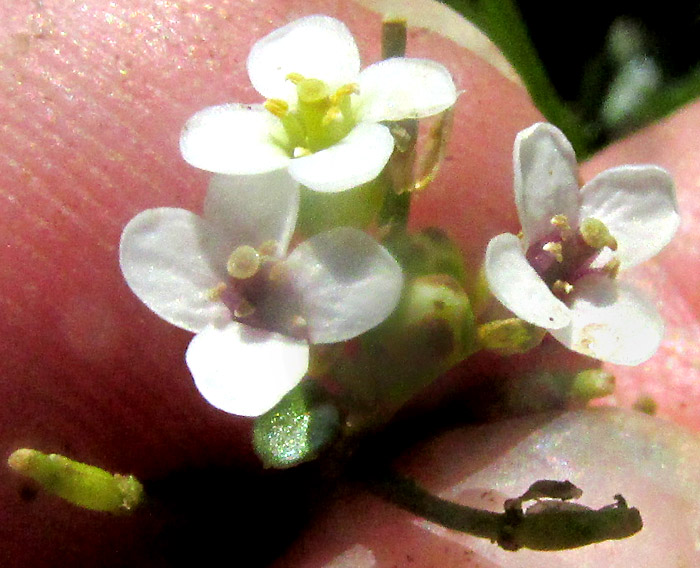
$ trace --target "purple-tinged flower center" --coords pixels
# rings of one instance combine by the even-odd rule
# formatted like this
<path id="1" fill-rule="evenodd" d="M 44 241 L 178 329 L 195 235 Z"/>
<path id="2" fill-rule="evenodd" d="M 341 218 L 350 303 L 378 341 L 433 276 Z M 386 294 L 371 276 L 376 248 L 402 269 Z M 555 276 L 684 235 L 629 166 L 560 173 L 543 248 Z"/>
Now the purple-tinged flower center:
<path id="1" fill-rule="evenodd" d="M 586 218 L 574 232 L 565 215 L 557 215 L 550 220 L 553 226 L 552 231 L 539 240 L 531 244 L 526 252 L 526 258 L 536 272 L 556 295 L 565 295 L 572 291 L 576 281 L 584 276 L 595 273 L 615 277 L 620 263 L 613 257 L 603 262 L 599 262 L 603 256 L 603 250 L 614 251 L 618 245 L 603 223 L 593 218 Z"/>
<path id="2" fill-rule="evenodd" d="M 216 289 L 216 298 L 222 301 L 230 311 L 232 319 L 258 329 L 280 333 L 298 339 L 308 339 L 306 322 L 301 314 L 301 301 L 293 285 L 292 278 L 283 260 L 266 253 L 274 251 L 274 244 L 260 246 L 258 250 L 246 245 L 237 248 L 231 255 L 227 264 L 229 279 Z"/>

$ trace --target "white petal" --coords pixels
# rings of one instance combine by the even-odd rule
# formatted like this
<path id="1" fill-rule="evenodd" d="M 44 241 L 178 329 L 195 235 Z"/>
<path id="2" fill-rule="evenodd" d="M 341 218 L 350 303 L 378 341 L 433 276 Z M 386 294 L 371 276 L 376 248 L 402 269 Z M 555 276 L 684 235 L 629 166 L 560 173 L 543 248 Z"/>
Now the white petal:
<path id="1" fill-rule="evenodd" d="M 376 178 L 385 166 L 393 150 L 394 140 L 388 128 L 380 124 L 368 123 L 360 123 L 340 142 L 329 148 L 304 157 L 292 160 L 289 169 L 290 174 L 303 185 L 313 190 L 323 192 L 338 192 L 353 188 Z"/>
<path id="2" fill-rule="evenodd" d="M 170 323 L 186 330 L 197 332 L 210 323 L 231 317 L 223 303 L 208 300 L 207 292 L 225 278 L 226 245 L 208 223 L 189 211 L 172 208 L 159 208 L 144 211 L 132 219 L 123 230 L 120 245 L 120 264 L 125 280 L 131 289 L 148 308 Z"/>
<path id="3" fill-rule="evenodd" d="M 249 176 L 236 176 L 214 175 L 211 180 L 204 204 L 204 217 L 237 245 L 247 244 L 256 247 L 269 239 L 278 242 L 278 256 L 284 256 L 295 227 L 299 205 L 299 184 L 284 170 Z"/>
<path id="4" fill-rule="evenodd" d="M 185 160 L 195 167 L 212 172 L 226 174 L 256 174 L 286 167 L 290 159 L 280 144 L 285 144 L 285 135 L 278 119 L 259 105 L 226 104 L 206 108 L 193 115 L 184 126 L 180 139 L 180 149 Z"/>
<path id="5" fill-rule="evenodd" d="M 273 407 L 282 397 L 299 383 L 308 369 L 309 351 L 308 344 L 276 333 L 257 330 L 234 321 L 223 327 L 208 326 L 192 339 L 186 353 L 186 362 L 194 379 L 197 389 L 210 404 L 226 412 L 243 416 L 259 416 Z"/>
<path id="6" fill-rule="evenodd" d="M 381 323 L 394 309 L 398 302 L 403 284 L 402 271 L 398 263 L 385 248 L 364 232 L 355 229 L 340 227 L 314 236 L 297 247 L 288 258 L 288 264 L 292 271 L 295 287 L 301 295 L 305 318 L 308 324 L 311 343 L 332 343 L 346 340 L 356 336 Z"/>
<path id="7" fill-rule="evenodd" d="M 640 364 L 650 358 L 657 350 L 663 335 L 664 323 L 654 306 L 638 290 L 623 282 L 616 281 L 600 275 L 590 275 L 579 280 L 575 283 L 570 302 L 571 316 L 571 323 L 568 327 L 550 332 L 554 337 L 570 349 L 606 362 L 631 366 Z"/>
<path id="8" fill-rule="evenodd" d="M 487 247 L 484 266 L 487 280 L 492 293 L 503 305 L 520 318 L 537 326 L 551 330 L 561 328 L 567 325 L 570 319 L 569 310 L 563 302 L 556 298 L 545 283 L 529 264 L 522 250 L 520 239 L 513 234 L 505 233 L 492 238 Z"/>
<path id="9" fill-rule="evenodd" d="M 290 73 L 297 73 L 307 78 L 319 79 L 325 82 L 334 90 L 344 84 L 355 82 L 361 66 L 359 52 L 352 35 L 346 26 L 338 20 L 324 15 L 314 15 L 299 19 L 271 33 L 257 42 L 252 48 L 247 61 L 248 74 L 255 89 L 266 98 L 280 98 L 284 100 L 296 100 L 295 86 L 285 78 Z"/>
<path id="10" fill-rule="evenodd" d="M 672 178 L 665 170 L 656 166 L 642 165 L 627 165 L 602 172 L 582 188 L 582 204 L 580 212 L 581 221 L 587 217 L 594 217 L 604 222 L 618 243 L 617 257 L 621 263 L 621 269 L 625 269 L 640 263 L 656 255 L 674 236 L 680 223 L 680 217 Z"/>
<path id="11" fill-rule="evenodd" d="M 561 214 L 567 215 L 571 221 L 577 219 L 580 198 L 577 176 L 577 164 L 574 152 L 566 137 L 555 127 L 547 123 L 538 123 L 517 134 L 514 147 L 514 185 L 516 206 L 525 238 L 525 247 L 544 237 L 552 231 L 551 219 L 554 215 Z"/>
<path id="12" fill-rule="evenodd" d="M 453 106 L 457 98 L 457 91 L 449 71 L 442 64 L 429 60 L 397 57 L 381 61 L 368 67 L 361 72 L 359 80 L 360 90 L 358 103 L 358 113 L 361 120 L 375 122 L 385 120 L 393 121 L 402 119 L 427 117 L 443 111 Z"/>

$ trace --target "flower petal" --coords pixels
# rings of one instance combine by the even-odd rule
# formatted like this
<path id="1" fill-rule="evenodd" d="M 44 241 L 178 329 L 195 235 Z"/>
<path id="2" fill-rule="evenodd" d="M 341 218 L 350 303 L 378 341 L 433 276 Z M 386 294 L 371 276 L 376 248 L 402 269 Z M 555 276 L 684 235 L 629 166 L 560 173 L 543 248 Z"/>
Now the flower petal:
<path id="1" fill-rule="evenodd" d="M 484 266 L 486 278 L 493 294 L 502 304 L 520 318 L 537 326 L 551 330 L 561 328 L 569 324 L 570 318 L 569 310 L 564 303 L 557 299 L 528 262 L 521 247 L 521 241 L 514 235 L 505 233 L 492 238 L 487 247 Z"/>
<path id="2" fill-rule="evenodd" d="M 381 61 L 368 67 L 361 72 L 359 79 L 360 91 L 358 103 L 358 114 L 361 120 L 375 122 L 386 120 L 394 121 L 402 119 L 427 117 L 443 111 L 453 106 L 457 98 L 457 91 L 449 71 L 443 65 L 430 60 L 398 57 Z"/>
<path id="3" fill-rule="evenodd" d="M 556 215 L 563 214 L 573 221 L 578 218 L 579 198 L 579 187 L 577 177 L 577 163 L 573 149 L 563 133 L 551 124 L 538 123 L 517 134 L 514 147 L 514 185 L 516 205 L 524 236 L 525 249 L 534 242 L 546 237 L 552 231 L 551 218 Z"/>
<path id="4" fill-rule="evenodd" d="M 617 258 L 621 261 L 621 270 L 638 264 L 654 256 L 670 242 L 679 227 L 680 219 L 673 181 L 670 175 L 663 169 L 656 166 L 644 165 L 628 165 L 603 171 L 581 189 L 582 203 L 579 218 L 593 217 L 605 223 L 610 232 L 618 242 Z"/>
<path id="5" fill-rule="evenodd" d="M 278 119 L 259 105 L 226 104 L 204 108 L 190 118 L 183 128 L 180 139 L 180 149 L 185 160 L 195 167 L 212 172 L 226 174 L 256 174 L 286 167 L 290 159 L 282 147 L 286 141 L 284 132 Z"/>
<path id="6" fill-rule="evenodd" d="M 212 176 L 204 205 L 204 218 L 237 245 L 247 244 L 256 247 L 266 241 L 273 240 L 277 243 L 278 256 L 284 256 L 295 227 L 299 206 L 299 185 L 284 169 L 262 174 L 247 176 L 236 176 L 216 175 Z"/>
<path id="7" fill-rule="evenodd" d="M 380 124 L 368 123 L 360 123 L 343 139 L 333 146 L 310 155 L 292 160 L 289 167 L 290 174 L 303 185 L 313 190 L 323 192 L 338 192 L 353 188 L 376 178 L 385 166 L 393 150 L 394 140 L 388 128 Z"/>
<path id="8" fill-rule="evenodd" d="M 550 332 L 554 337 L 570 349 L 600 360 L 621 365 L 637 365 L 647 360 L 656 352 L 663 336 L 664 326 L 663 320 L 652 303 L 637 290 L 628 284 L 598 275 L 590 275 L 577 281 L 569 304 L 571 311 L 571 322 L 569 326 Z"/>
<path id="9" fill-rule="evenodd" d="M 334 90 L 346 83 L 351 83 L 355 81 L 360 69 L 360 56 L 353 37 L 348 28 L 339 20 L 323 15 L 313 15 L 302 18 L 274 31 L 257 42 L 251 50 L 247 62 L 248 75 L 255 89 L 266 98 L 278 98 L 289 101 L 296 100 L 296 88 L 286 77 L 290 73 L 297 73 L 306 78 L 312 78 L 324 81 Z"/>
<path id="10" fill-rule="evenodd" d="M 210 404 L 226 412 L 243 416 L 259 416 L 274 406 L 282 397 L 299 383 L 308 369 L 309 353 L 308 344 L 277 333 L 257 330 L 236 322 L 230 322 L 222 327 L 208 326 L 193 338 L 186 352 L 186 362 L 194 379 L 197 389 Z"/>
<path id="11" fill-rule="evenodd" d="M 123 230 L 120 245 L 120 266 L 127 284 L 148 308 L 170 323 L 186 330 L 196 332 L 213 322 L 226 320 L 231 315 L 222 303 L 211 301 L 206 293 L 226 277 L 225 262 L 227 248 L 208 223 L 189 211 L 172 208 L 160 208 L 145 210 L 132 219 Z"/>
<path id="12" fill-rule="evenodd" d="M 403 278 L 401 267 L 388 251 L 367 234 L 356 229 L 341 227 L 318 234 L 301 244 L 289 255 L 287 263 L 292 272 L 294 285 L 300 294 L 311 343 L 332 343 L 346 340 L 356 336 L 381 323 L 396 307 L 402 290 Z"/>

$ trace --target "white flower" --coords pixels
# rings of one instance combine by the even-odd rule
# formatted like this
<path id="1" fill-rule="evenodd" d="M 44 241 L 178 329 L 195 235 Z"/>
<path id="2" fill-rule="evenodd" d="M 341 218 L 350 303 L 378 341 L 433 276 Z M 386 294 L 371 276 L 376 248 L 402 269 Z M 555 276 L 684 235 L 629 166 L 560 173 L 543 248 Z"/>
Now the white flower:
<path id="1" fill-rule="evenodd" d="M 381 61 L 360 71 L 359 51 L 347 27 L 342 22 L 327 16 L 315 15 L 299 19 L 273 32 L 256 43 L 249 54 L 247 68 L 253 86 L 267 100 L 264 105 L 227 104 L 205 108 L 189 119 L 182 132 L 180 145 L 183 156 L 193 166 L 212 172 L 232 175 L 261 173 L 287 167 L 294 178 L 305 186 L 317 191 L 334 192 L 346 190 L 372 180 L 381 172 L 392 152 L 394 141 L 389 129 L 378 122 L 423 117 L 438 113 L 452 106 L 458 95 L 448 70 L 434 61 L 399 57 Z"/>
<path id="2" fill-rule="evenodd" d="M 284 259 L 295 225 L 299 199 L 299 186 L 284 170 L 256 176 L 214 176 L 205 201 L 203 218 L 183 209 L 167 208 L 149 209 L 134 217 L 123 230 L 120 246 L 120 266 L 130 288 L 151 310 L 170 323 L 196 333 L 187 350 L 186 361 L 198 389 L 211 404 L 229 413 L 257 417 L 271 408 L 302 379 L 308 368 L 309 343 L 337 343 L 356 336 L 383 321 L 397 304 L 403 281 L 401 268 L 393 257 L 368 235 L 356 229 L 338 228 L 317 235 L 298 246 Z"/>
<path id="3" fill-rule="evenodd" d="M 663 321 L 652 303 L 631 286 L 616 280 L 617 272 L 634 266 L 654 256 L 672 239 L 680 223 L 673 182 L 666 170 L 651 165 L 627 165 L 604 171 L 578 190 L 576 157 L 569 142 L 559 130 L 550 124 L 538 123 L 518 134 L 514 146 L 515 199 L 522 230 L 520 237 L 507 233 L 493 237 L 487 248 L 485 266 L 486 277 L 493 294 L 507 308 L 522 319 L 549 330 L 554 337 L 570 349 L 601 360 L 619 364 L 636 365 L 651 357 L 658 347 L 663 333 Z"/>

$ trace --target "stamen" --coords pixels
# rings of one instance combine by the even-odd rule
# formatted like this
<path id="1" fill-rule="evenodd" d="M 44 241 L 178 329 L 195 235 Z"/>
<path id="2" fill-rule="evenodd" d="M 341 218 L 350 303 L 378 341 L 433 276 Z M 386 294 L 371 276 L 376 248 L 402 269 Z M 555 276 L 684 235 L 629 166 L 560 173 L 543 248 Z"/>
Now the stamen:
<path id="1" fill-rule="evenodd" d="M 287 273 L 287 267 L 284 262 L 278 262 L 273 264 L 269 271 L 268 275 L 268 279 L 272 282 L 277 282 L 281 281 L 286 277 Z"/>
<path id="2" fill-rule="evenodd" d="M 294 148 L 293 153 L 293 157 L 296 158 L 307 156 L 312 154 L 311 150 L 308 149 L 300 146 Z"/>
<path id="3" fill-rule="evenodd" d="M 288 80 L 294 84 L 298 84 L 302 81 L 305 80 L 305 77 L 299 73 L 291 72 L 284 79 Z"/>
<path id="4" fill-rule="evenodd" d="M 289 332 L 291 336 L 296 338 L 300 338 L 305 337 L 308 324 L 305 318 L 300 315 L 295 315 L 292 319 L 290 323 L 290 327 Z"/>
<path id="5" fill-rule="evenodd" d="M 262 243 L 257 249 L 260 254 L 264 257 L 276 257 L 279 247 L 279 243 L 274 240 L 267 240 Z"/>
<path id="6" fill-rule="evenodd" d="M 559 230 L 563 240 L 567 239 L 573 232 L 570 225 L 567 215 L 563 214 L 557 214 L 550 219 L 550 223 Z"/>
<path id="7" fill-rule="evenodd" d="M 619 259 L 613 258 L 602 267 L 602 271 L 608 276 L 613 279 L 617 277 L 619 272 L 621 263 Z"/>
<path id="8" fill-rule="evenodd" d="M 354 94 L 359 94 L 360 90 L 359 85 L 355 83 L 351 83 L 342 86 L 333 93 L 330 97 L 331 104 L 335 105 L 339 105 L 344 97 Z"/>
<path id="9" fill-rule="evenodd" d="M 559 263 L 563 262 L 563 248 L 561 242 L 546 242 L 542 247 L 543 250 L 548 253 L 555 257 L 555 258 Z"/>
<path id="10" fill-rule="evenodd" d="M 339 122 L 343 120 L 343 116 L 342 112 L 339 107 L 335 106 L 331 106 L 327 111 L 323 117 L 321 123 L 322 126 L 325 127 L 329 126 L 333 122 Z"/>
<path id="11" fill-rule="evenodd" d="M 280 118 L 284 118 L 289 110 L 289 106 L 287 102 L 281 99 L 273 99 L 275 98 L 266 100 L 264 104 L 263 103 L 264 108 L 274 115 Z"/>
<path id="12" fill-rule="evenodd" d="M 240 305 L 235 309 L 233 313 L 235 317 L 243 319 L 248 317 L 252 315 L 255 311 L 255 307 L 251 303 L 244 299 L 242 299 Z"/>
<path id="13" fill-rule="evenodd" d="M 227 270 L 230 276 L 237 279 L 246 279 L 251 277 L 256 274 L 260 266 L 261 260 L 258 251 L 250 245 L 243 245 L 234 250 L 229 257 L 227 264 Z"/>
<path id="14" fill-rule="evenodd" d="M 607 247 L 614 251 L 617 250 L 618 245 L 616 240 L 610 233 L 605 224 L 601 221 L 592 217 L 588 217 L 580 224 L 579 231 L 585 243 L 595 249 L 600 249 Z"/>
<path id="15" fill-rule="evenodd" d="M 206 295 L 208 300 L 213 301 L 220 301 L 222 293 L 226 290 L 227 287 L 225 283 L 221 282 L 214 287 L 207 291 Z"/>
<path id="16" fill-rule="evenodd" d="M 573 291 L 574 287 L 568 282 L 561 280 L 556 280 L 552 286 L 552 291 L 556 294 L 565 294 L 563 295 L 569 294 Z"/>

